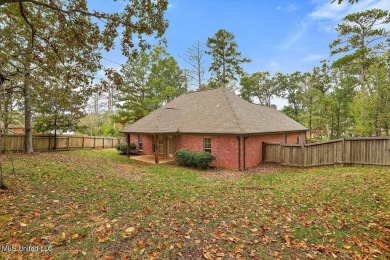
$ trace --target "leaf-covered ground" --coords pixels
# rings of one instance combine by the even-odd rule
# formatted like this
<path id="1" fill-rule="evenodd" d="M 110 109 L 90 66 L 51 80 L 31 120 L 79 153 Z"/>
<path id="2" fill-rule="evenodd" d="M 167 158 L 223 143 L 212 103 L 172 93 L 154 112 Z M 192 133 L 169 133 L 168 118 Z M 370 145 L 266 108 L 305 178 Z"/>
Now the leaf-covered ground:
<path id="1" fill-rule="evenodd" d="M 48 252 L 1 252 L 0 258 L 43 258 L 66 259 L 82 258 L 131 259 L 230 259 L 234 258 L 251 259 L 350 259 L 373 258 L 386 259 L 390 257 L 390 167 L 336 167 L 305 169 L 282 168 L 273 166 L 255 169 L 249 172 L 209 171 L 198 171 L 171 165 L 140 165 L 112 150 L 93 150 L 55 153 L 44 153 L 31 156 L 15 155 L 15 174 L 11 173 L 11 164 L 6 156 L 2 156 L 8 190 L 0 191 L 0 246 L 13 246 L 18 250 L 20 246 L 38 246 Z"/>

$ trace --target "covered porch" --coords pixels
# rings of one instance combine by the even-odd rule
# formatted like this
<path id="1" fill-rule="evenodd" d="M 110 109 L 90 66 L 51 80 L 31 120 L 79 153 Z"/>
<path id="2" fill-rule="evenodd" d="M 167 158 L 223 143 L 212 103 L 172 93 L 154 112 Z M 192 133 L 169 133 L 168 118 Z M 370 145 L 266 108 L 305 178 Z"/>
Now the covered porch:
<path id="1" fill-rule="evenodd" d="M 152 164 L 156 164 L 155 155 L 134 155 L 136 156 L 131 156 L 131 159 L 138 161 Z M 176 160 L 172 157 L 168 157 L 166 158 L 160 158 L 157 164 L 162 164 L 172 162 Z"/>
<path id="2" fill-rule="evenodd" d="M 174 161 L 174 149 L 173 151 L 174 134 L 164 134 L 142 133 L 126 133 L 126 140 L 128 144 L 132 143 L 136 145 L 136 149 L 131 151 L 137 155 L 131 155 L 130 146 L 128 146 L 127 155 L 133 159 L 138 161 L 155 164 L 166 163 Z"/>

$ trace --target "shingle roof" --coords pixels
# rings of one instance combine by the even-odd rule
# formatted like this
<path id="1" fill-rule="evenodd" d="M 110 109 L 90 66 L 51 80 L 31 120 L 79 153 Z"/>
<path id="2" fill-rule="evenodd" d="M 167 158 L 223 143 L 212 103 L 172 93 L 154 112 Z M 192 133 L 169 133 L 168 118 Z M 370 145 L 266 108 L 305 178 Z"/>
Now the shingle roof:
<path id="1" fill-rule="evenodd" d="M 197 133 L 220 134 L 250 134 L 269 133 L 299 131 L 305 131 L 307 128 L 280 112 L 273 108 L 250 103 L 242 99 L 224 88 L 219 88 L 211 90 L 185 94 L 182 95 L 146 116 L 125 128 L 120 132 L 129 133 Z"/>

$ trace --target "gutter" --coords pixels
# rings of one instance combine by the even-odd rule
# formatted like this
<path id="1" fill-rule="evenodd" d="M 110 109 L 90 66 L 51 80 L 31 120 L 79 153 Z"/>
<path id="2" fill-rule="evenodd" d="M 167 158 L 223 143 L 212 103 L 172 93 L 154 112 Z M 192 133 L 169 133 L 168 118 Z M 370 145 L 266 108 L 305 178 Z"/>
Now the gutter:
<path id="1" fill-rule="evenodd" d="M 240 154 L 241 146 L 241 136 L 237 135 L 236 138 L 237 136 L 238 144 L 238 170 L 241 170 L 241 152 Z"/>

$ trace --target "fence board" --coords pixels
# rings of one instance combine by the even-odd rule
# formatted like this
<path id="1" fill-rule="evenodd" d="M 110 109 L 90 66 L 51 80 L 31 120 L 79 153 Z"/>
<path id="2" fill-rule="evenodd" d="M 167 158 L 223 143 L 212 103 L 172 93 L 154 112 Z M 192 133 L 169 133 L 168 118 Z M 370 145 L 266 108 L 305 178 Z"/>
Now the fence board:
<path id="1" fill-rule="evenodd" d="M 55 141 L 54 136 L 36 135 L 33 138 L 33 145 L 34 151 L 45 151 L 54 150 L 55 146 L 57 150 L 85 149 L 104 148 L 112 148 L 119 144 L 124 142 L 124 138 L 97 137 L 83 136 L 57 136 Z M 20 152 L 24 151 L 24 135 L 8 134 L 6 135 L 2 135 L 0 139 L 0 151 L 3 152 L 9 151 L 12 152 Z"/>
<path id="2" fill-rule="evenodd" d="M 278 143 L 263 143 L 263 161 L 279 163 L 283 165 L 306 167 L 315 166 L 341 164 L 385 165 L 390 167 L 390 138 L 386 137 L 387 138 L 359 138 L 341 139 L 317 143 L 301 145 L 290 145 Z"/>

